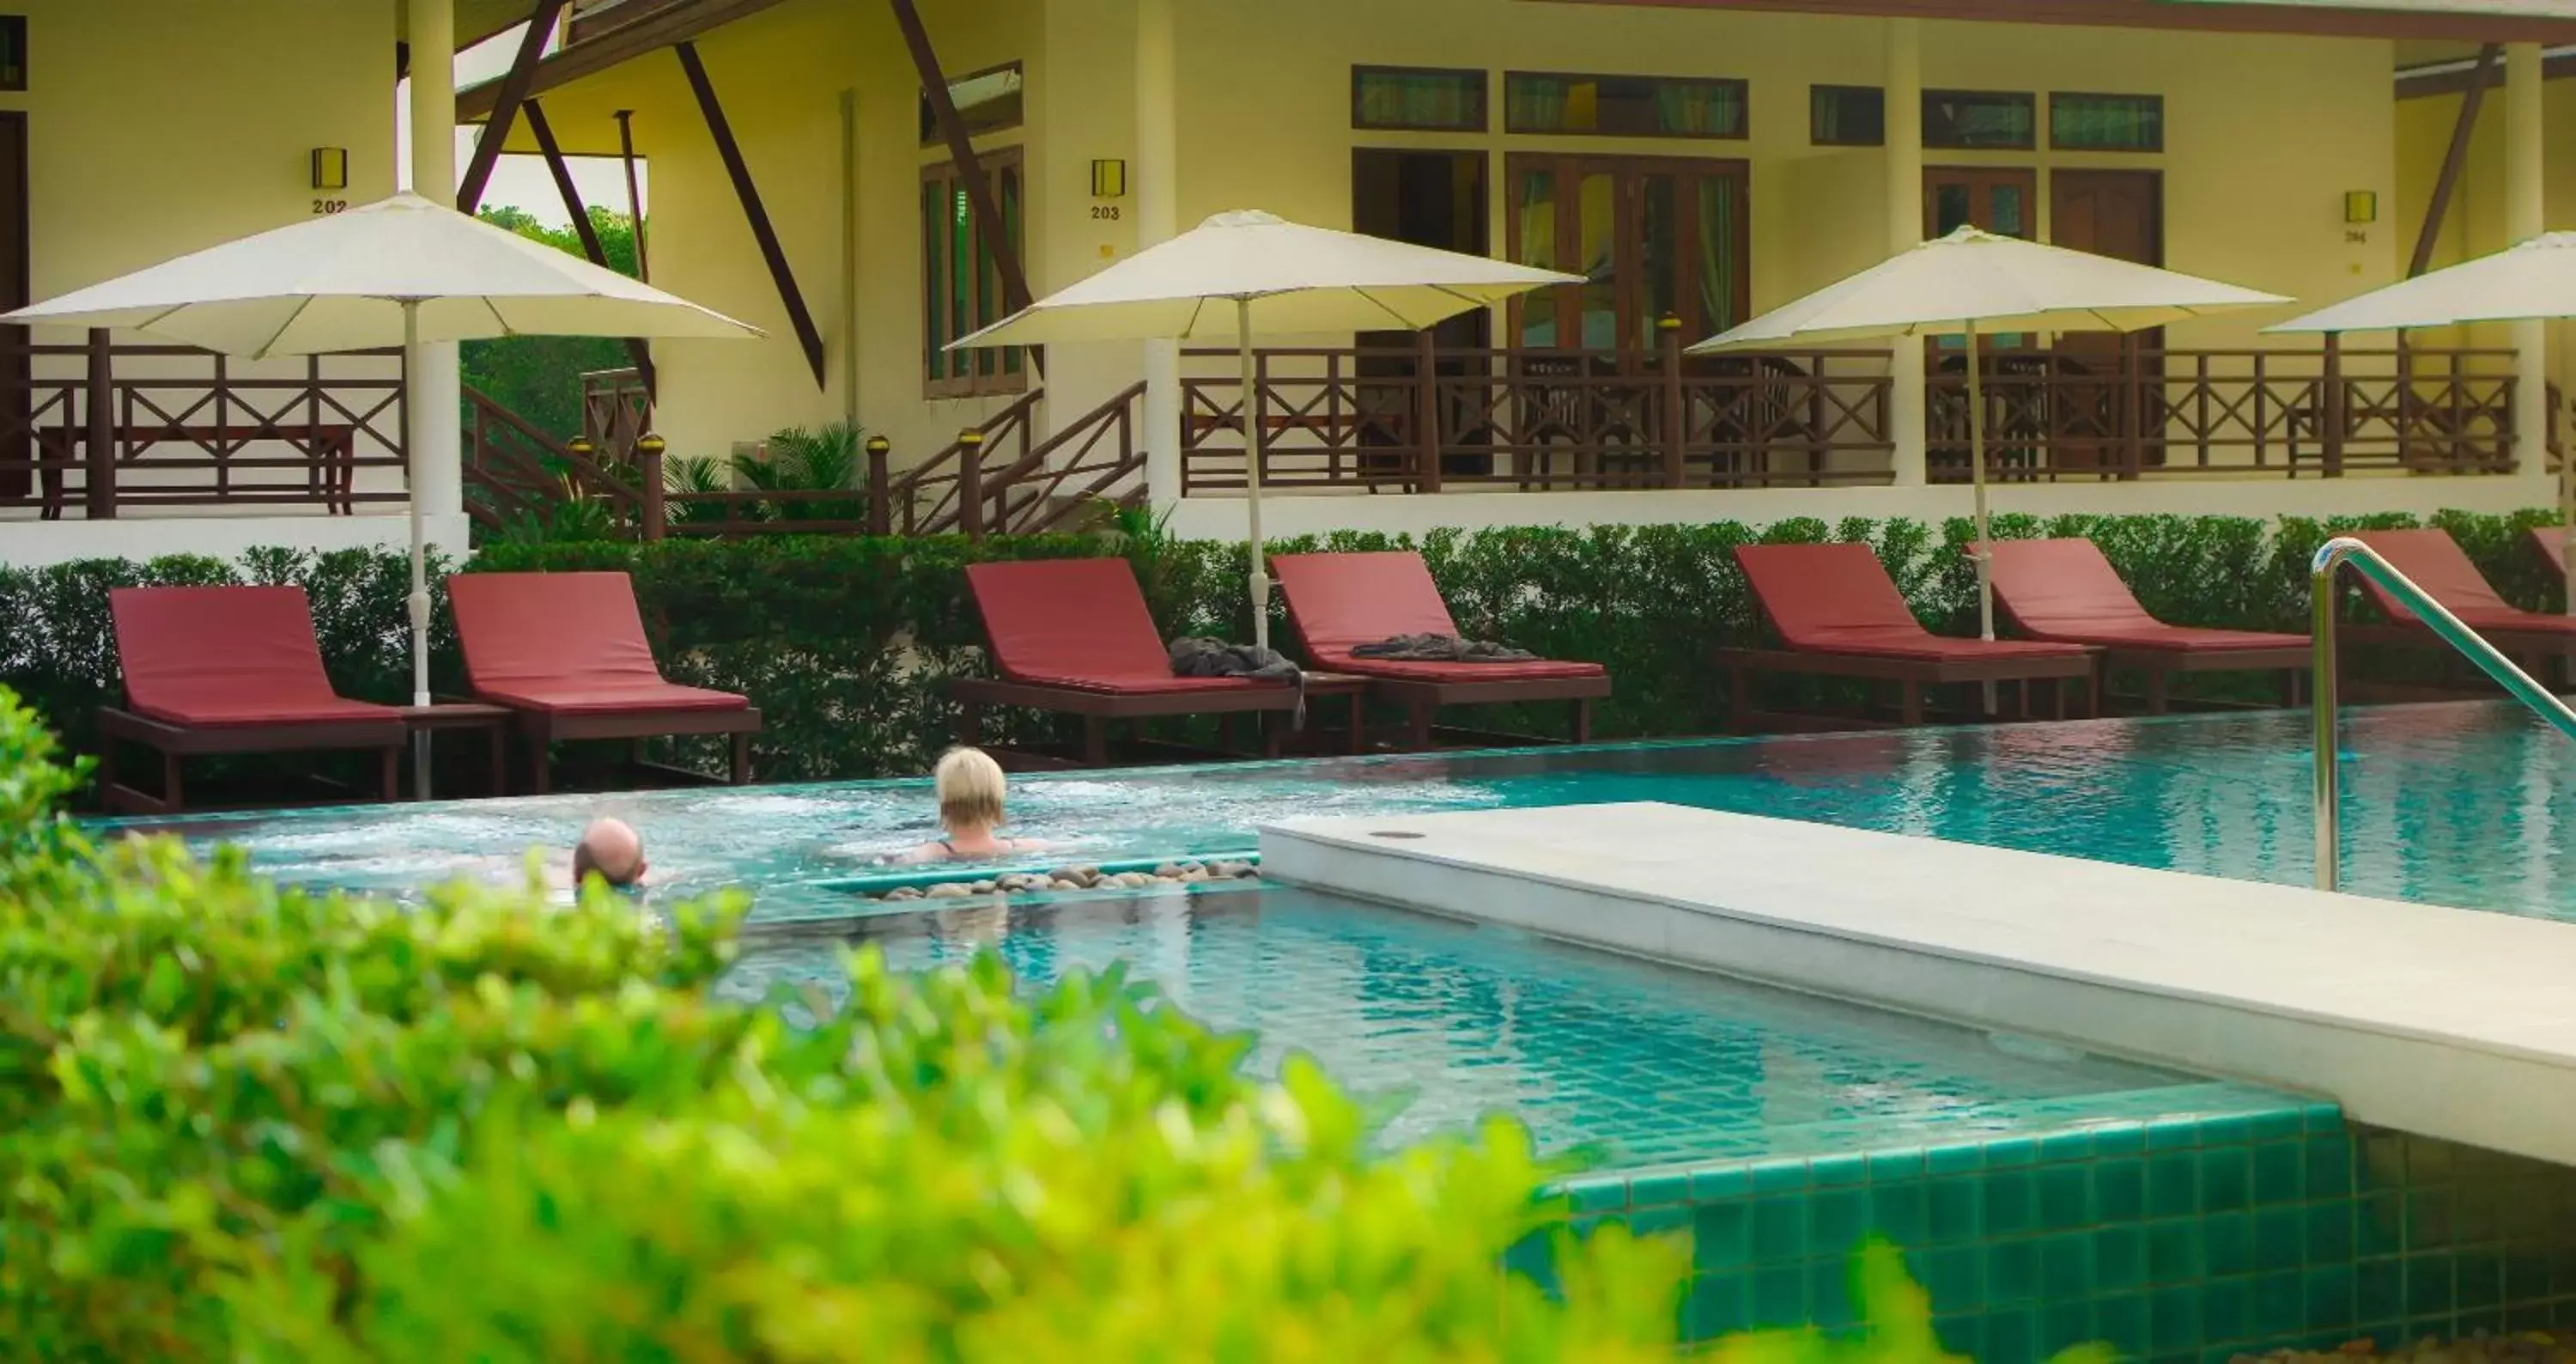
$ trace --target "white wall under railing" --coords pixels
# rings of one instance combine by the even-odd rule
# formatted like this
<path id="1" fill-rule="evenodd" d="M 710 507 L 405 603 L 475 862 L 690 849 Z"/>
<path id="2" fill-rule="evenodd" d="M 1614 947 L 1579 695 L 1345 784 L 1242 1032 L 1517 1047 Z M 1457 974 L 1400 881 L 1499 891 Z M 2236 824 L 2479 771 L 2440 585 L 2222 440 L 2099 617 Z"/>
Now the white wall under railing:
<path id="1" fill-rule="evenodd" d="M 191 554 L 231 560 L 251 549 L 280 546 L 315 551 L 361 548 L 408 550 L 408 518 L 396 506 L 390 513 L 338 516 L 322 514 L 318 508 L 311 514 L 229 514 L 204 508 L 134 511 L 109 520 L 0 519 L 0 565 L 25 568 L 89 558 L 149 559 L 172 554 Z M 429 541 L 452 560 L 464 556 L 468 543 L 468 517 L 460 514 L 430 518 Z"/>
<path id="2" fill-rule="evenodd" d="M 1438 528 L 1683 524 L 1737 521 L 1759 526 L 1795 518 L 1908 518 L 1930 523 L 1971 514 L 1971 492 L 1963 485 L 1725 490 L 1271 495 L 1262 503 L 1265 536 L 1279 538 L 1346 530 L 1421 533 Z M 1989 496 L 1995 514 L 2155 514 L 2317 518 L 2395 512 L 2427 516 L 2444 509 L 2498 514 L 2548 504 L 2530 481 L 2512 476 L 2354 476 L 2290 481 L 2276 475 L 2266 478 L 2210 478 L 1996 485 Z M 1173 534 L 1192 539 L 1242 539 L 1246 512 L 1241 498 L 1198 495 L 1178 501 L 1170 517 Z"/>

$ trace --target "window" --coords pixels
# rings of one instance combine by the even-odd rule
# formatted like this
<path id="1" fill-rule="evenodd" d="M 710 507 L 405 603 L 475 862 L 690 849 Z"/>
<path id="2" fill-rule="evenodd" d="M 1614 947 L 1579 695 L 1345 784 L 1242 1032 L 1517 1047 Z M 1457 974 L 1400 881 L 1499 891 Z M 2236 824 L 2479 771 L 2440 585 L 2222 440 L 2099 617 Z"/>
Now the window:
<path id="1" fill-rule="evenodd" d="M 1353 67 L 1352 127 L 1362 129 L 1480 132 L 1487 130 L 1487 74 L 1480 70 L 1409 69 L 1377 67 Z"/>
<path id="2" fill-rule="evenodd" d="M 0 15 L 0 91 L 18 92 L 27 90 L 28 69 L 27 62 L 27 20 L 23 15 Z"/>
<path id="3" fill-rule="evenodd" d="M 2162 97 L 2055 93 L 2050 96 L 2050 145 L 2057 149 L 2150 152 L 2163 151 L 2163 102 Z"/>
<path id="4" fill-rule="evenodd" d="M 1506 73 L 1506 131 L 1517 134 L 1593 134 L 1613 136 L 1741 139 L 1747 136 L 1747 86 L 1743 80 L 1514 73 Z"/>
<path id="5" fill-rule="evenodd" d="M 1005 316 L 1005 292 L 998 263 L 978 229 L 973 201 L 966 182 L 952 164 L 925 168 L 921 193 L 924 278 L 925 393 L 934 398 L 1023 391 L 1026 385 L 1025 356 L 1018 348 L 946 352 L 947 344 Z M 1024 251 L 1023 177 L 1020 150 L 1008 147 L 980 157 L 1003 221 L 1003 236 L 1015 258 Z"/>
<path id="6" fill-rule="evenodd" d="M 1923 97 L 1923 144 L 1926 148 L 2031 150 L 2035 145 L 2035 99 L 2029 93 L 1926 91 Z"/>
<path id="7" fill-rule="evenodd" d="M 1506 163 L 1511 183 L 1510 251 L 1515 262 L 1581 275 L 1586 282 L 1537 291 L 1516 301 L 1512 316 L 1518 344 L 1531 348 L 1655 353 L 1665 344 L 1658 320 L 1674 316 L 1687 340 L 1725 330 L 1749 316 L 1748 163 L 1713 159 L 1521 153 Z"/>
<path id="8" fill-rule="evenodd" d="M 1879 88 L 1819 85 L 1811 87 L 1811 142 L 1816 145 L 1839 146 L 1879 146 L 1885 143 L 1884 92 Z"/>
<path id="9" fill-rule="evenodd" d="M 1023 119 L 1023 66 L 1016 62 L 949 80 L 947 91 L 970 137 L 1021 126 Z M 919 99 L 920 144 L 925 147 L 942 145 L 946 141 L 926 92 Z"/>

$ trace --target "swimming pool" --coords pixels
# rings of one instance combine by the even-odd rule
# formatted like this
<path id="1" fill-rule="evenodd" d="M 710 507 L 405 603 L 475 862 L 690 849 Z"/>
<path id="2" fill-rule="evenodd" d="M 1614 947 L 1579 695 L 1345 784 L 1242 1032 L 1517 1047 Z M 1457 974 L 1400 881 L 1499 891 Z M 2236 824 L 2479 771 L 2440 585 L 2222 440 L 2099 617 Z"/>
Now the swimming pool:
<path id="1" fill-rule="evenodd" d="M 2301 711 L 2166 718 L 1042 775 L 1014 783 L 1014 832 L 1050 841 L 1048 860 L 1102 862 L 1243 851 L 1260 823 L 1286 817 L 1654 800 L 2256 880 L 2305 885 L 2312 875 L 2307 716 Z M 562 848 L 593 813 L 623 814 L 648 834 L 658 887 L 675 894 L 734 884 L 755 890 L 759 920 L 843 916 L 866 907 L 834 885 L 931 833 L 926 783 L 895 781 L 368 807 L 140 822 L 248 847 L 256 865 L 286 880 L 399 893 L 452 873 L 514 877 L 528 845 Z M 2344 721 L 2344 880 L 2357 893 L 2576 920 L 2576 778 L 2576 748 L 2507 702 L 2354 709 Z"/>
<path id="2" fill-rule="evenodd" d="M 898 969 L 962 962 L 989 947 L 1026 982 L 1123 962 L 1209 1026 L 1257 1035 L 1253 1069 L 1270 1075 L 1291 1050 L 1314 1054 L 1340 1082 L 1393 1108 L 1390 1144 L 1465 1127 L 1490 1111 L 1518 1114 L 1545 1152 L 1592 1146 L 1619 1168 L 1984 1140 L 2086 1123 L 2270 1110 L 2282 1097 L 2056 1047 L 1840 1004 L 1285 886 L 1010 904 L 989 897 L 926 913 L 879 916 L 861 925 L 856 940 L 878 944 Z M 839 978 L 831 946 L 757 949 L 727 988 L 755 998 L 777 981 L 832 982 Z"/>
<path id="3" fill-rule="evenodd" d="M 562 848 L 591 815 L 620 813 L 647 833 L 658 896 L 742 885 L 771 929 L 723 988 L 740 996 L 831 981 L 844 937 L 875 940 L 899 966 L 931 965 L 989 946 L 1034 981 L 1119 959 L 1213 1026 L 1256 1033 L 1255 1069 L 1305 1050 L 1387 1113 L 1390 1142 L 1442 1131 L 1497 1109 L 1519 1115 L 1545 1150 L 1594 1152 L 1600 1164 L 1564 1187 L 1580 1222 L 1692 1233 L 1694 1276 L 1682 1323 L 1693 1338 L 1759 1325 L 1849 1322 L 1844 1257 L 1866 1231 L 1894 1237 L 1930 1291 L 1943 1343 L 1986 1364 L 2025 1364 L 2094 1338 L 2154 1364 L 2205 1364 L 2278 1346 L 2576 1325 L 2576 1174 L 2346 1124 L 2335 1105 L 1755 987 L 1277 886 L 889 910 L 848 887 L 874 860 L 929 835 L 927 784 L 913 781 L 548 798 L 135 822 L 246 846 L 256 866 L 291 881 L 403 894 L 448 875 L 519 876 L 527 846 Z M 1040 776 L 1014 784 L 1015 831 L 1054 843 L 1047 860 L 1105 863 L 1243 851 L 1258 824 L 1285 817 L 1656 800 L 2237 877 L 2304 884 L 2311 874 L 2306 715 L 2298 712 Z M 2575 920 L 2576 796 L 2564 742 L 2507 704 L 2356 710 L 2346 720 L 2345 879 L 2361 892 Z"/>
<path id="4" fill-rule="evenodd" d="M 1595 1164 L 1562 1185 L 1579 1228 L 1617 1221 L 1641 1233 L 1689 1232 L 1694 1268 L 1680 1323 L 1694 1340 L 1752 1327 L 1852 1323 L 1846 1257 L 1867 1233 L 1891 1237 L 1929 1293 L 1943 1344 L 1984 1364 L 2032 1364 L 2071 1344 L 2107 1340 L 2122 1356 L 2167 1364 L 2212 1364 L 2290 1344 L 2327 1349 L 2365 1333 L 2386 1341 L 2576 1323 L 2576 1173 L 2348 1125 L 2333 1104 L 1823 1000 L 1275 885 L 1007 903 L 989 898 L 860 921 L 854 931 L 901 968 L 954 962 L 990 948 L 1032 982 L 1118 961 L 1213 1027 L 1255 1034 L 1252 1070 L 1272 1074 L 1289 1052 L 1309 1052 L 1387 1121 L 1389 1144 L 1453 1130 L 1491 1111 L 1519 1116 L 1543 1151 L 1589 1155 Z M 757 944 L 724 989 L 740 997 L 832 989 L 838 941 Z M 1528 1242 L 1509 1258 L 1544 1277 L 1545 1246 Z"/>

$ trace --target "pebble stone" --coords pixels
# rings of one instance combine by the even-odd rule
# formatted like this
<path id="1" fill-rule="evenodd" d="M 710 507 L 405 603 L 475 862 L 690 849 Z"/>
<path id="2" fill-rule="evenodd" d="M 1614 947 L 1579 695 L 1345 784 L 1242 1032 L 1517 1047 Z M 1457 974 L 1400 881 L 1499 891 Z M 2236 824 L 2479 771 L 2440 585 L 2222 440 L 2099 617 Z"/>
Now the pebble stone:
<path id="1" fill-rule="evenodd" d="M 891 903 L 929 899 L 948 900 L 978 895 L 1055 893 L 1101 889 L 1143 889 L 1156 886 L 1259 879 L 1256 865 L 1241 861 L 1180 861 L 1163 863 L 1153 870 L 1105 873 L 1096 865 L 1070 865 L 1045 872 L 1008 874 L 995 878 L 895 888 L 869 899 Z M 2487 1364 L 2522 1364 L 2518 1361 L 2495 1360 Z M 2472 1364 L 2468 1361 L 2453 1361 L 2449 1364 Z"/>

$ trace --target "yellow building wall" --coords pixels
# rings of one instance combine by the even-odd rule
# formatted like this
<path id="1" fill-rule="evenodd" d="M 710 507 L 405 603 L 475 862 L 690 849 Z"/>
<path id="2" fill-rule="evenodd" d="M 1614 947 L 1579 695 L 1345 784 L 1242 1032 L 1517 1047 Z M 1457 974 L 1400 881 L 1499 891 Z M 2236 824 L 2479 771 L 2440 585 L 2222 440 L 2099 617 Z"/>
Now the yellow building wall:
<path id="1" fill-rule="evenodd" d="M 185 252 L 310 216 L 322 194 L 310 188 L 309 152 L 325 145 L 349 150 L 351 185 L 327 197 L 359 204 L 391 193 L 395 182 L 394 4 L 392 0 L 18 0 L 8 8 L 27 17 L 31 60 L 27 92 L 0 93 L 0 108 L 29 115 L 32 286 L 39 299 L 99 281 Z"/>
<path id="2" fill-rule="evenodd" d="M 918 146 L 918 78 L 886 6 L 795 0 L 699 38 L 699 52 L 826 349 L 825 379 L 818 385 L 675 54 L 657 52 L 543 96 L 550 123 L 571 153 L 613 152 L 616 109 L 631 109 L 638 152 L 652 164 L 647 243 L 654 284 L 763 328 L 765 340 L 656 343 L 661 389 L 657 423 L 674 456 L 720 456 L 786 426 L 818 426 L 850 416 L 893 442 L 896 468 L 919 461 L 1014 399 L 1004 396 L 936 401 L 923 400 L 919 185 L 922 168 L 946 161 L 945 151 Z M 1040 0 L 994 0 L 990 3 L 924 7 L 942 63 L 954 75 L 1018 59 L 1026 63 L 1028 126 L 991 135 L 979 148 L 1025 145 L 1032 223 L 1050 191 L 1039 170 L 1045 77 Z M 845 165 L 844 93 L 856 101 L 856 148 Z M 536 150 L 522 129 L 509 143 L 512 151 Z M 1046 248 L 1032 235 L 1032 284 L 1042 273 L 1034 257 Z M 854 206 L 857 232 L 854 254 L 845 229 Z"/>
<path id="3" fill-rule="evenodd" d="M 1809 85 L 1880 83 L 1884 24 L 1873 20 L 1734 11 L 1529 4 L 1518 0 L 1183 1 L 1178 11 L 1181 225 L 1225 209 L 1255 206 L 1325 226 L 1350 226 L 1353 147 L 1479 148 L 1489 153 L 1490 218 L 1501 246 L 1508 152 L 1532 148 L 1749 160 L 1753 306 L 1769 308 L 1879 258 L 1885 235 L 1883 152 L 1809 145 Z M 660 53 L 546 96 L 555 125 L 575 151 L 613 147 L 613 109 L 634 108 L 640 149 L 652 159 L 651 251 L 655 282 L 769 329 L 766 342 L 663 344 L 663 430 L 677 453 L 717 453 L 783 425 L 831 420 L 848 409 L 895 442 L 899 465 L 922 457 L 1008 401 L 923 399 L 918 173 L 946 153 L 917 146 L 915 73 L 883 6 L 795 0 L 707 35 L 700 46 L 830 351 L 826 386 L 815 386 L 674 59 Z M 2391 49 L 2386 42 L 1941 23 L 1925 26 L 1926 86 L 2161 94 L 2167 102 L 2164 154 L 1926 152 L 1927 163 L 2037 166 L 2044 233 L 2050 170 L 2093 165 L 2163 173 L 2167 264 L 2322 304 L 2395 279 L 2406 243 L 2392 221 L 2348 229 L 2341 209 L 2348 190 L 2399 202 Z M 1135 159 L 1134 6 L 1118 0 L 962 0 L 925 9 L 944 66 L 957 74 L 1016 59 L 1026 64 L 1028 125 L 990 140 L 1023 147 L 1028 169 L 1028 271 L 1037 293 L 1064 286 L 1134 248 L 1133 199 L 1094 202 L 1087 181 L 1093 159 Z M 1741 76 L 1751 81 L 1751 138 L 1738 142 L 1513 137 L 1502 133 L 1502 70 Z M 1349 71 L 1354 64 L 1482 67 L 1493 72 L 1493 131 L 1481 136 L 1353 131 Z M 1045 377 L 1051 416 L 1070 421 L 1139 376 L 1135 345 L 1055 347 Z M 2267 315 L 2201 320 L 2170 331 L 2175 347 L 2253 347 Z M 859 105 L 857 166 L 842 166 L 839 97 L 848 89 Z M 856 265 L 845 269 L 842 202 L 856 184 Z M 856 401 L 844 392 L 855 349 Z M 842 301 L 855 293 L 855 337 Z"/>
<path id="4" fill-rule="evenodd" d="M 2505 102 L 2501 86 L 2489 90 L 2471 137 L 2467 158 L 2435 241 L 2428 268 L 2439 269 L 2511 246 L 2505 227 Z M 2461 111 L 2462 95 L 2451 94 L 2401 100 L 2396 103 L 2400 161 L 2399 190 L 2392 230 L 2402 237 L 2399 268 L 2402 274 L 2426 214 Z M 2549 231 L 2576 229 L 2576 82 L 2554 80 L 2544 83 L 2544 222 Z M 2427 345 L 2510 348 L 2511 327 L 2499 325 L 2411 332 L 2410 337 Z M 2562 325 L 2552 337 L 2552 372 L 2562 385 L 2576 372 L 2569 353 L 2570 333 Z"/>

